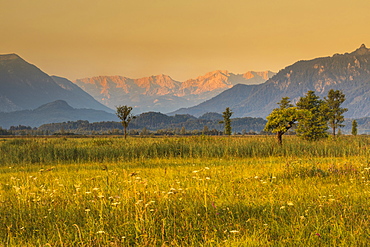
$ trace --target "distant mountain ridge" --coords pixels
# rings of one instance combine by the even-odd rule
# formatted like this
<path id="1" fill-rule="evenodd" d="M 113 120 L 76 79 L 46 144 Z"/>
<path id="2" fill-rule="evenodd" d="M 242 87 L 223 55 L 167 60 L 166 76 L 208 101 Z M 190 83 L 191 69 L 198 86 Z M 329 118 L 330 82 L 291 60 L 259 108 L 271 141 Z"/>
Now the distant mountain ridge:
<path id="1" fill-rule="evenodd" d="M 259 85 L 237 85 L 232 88 L 225 91 L 213 98 L 193 107 L 180 109 L 170 114 L 190 114 L 195 116 L 199 116 L 207 112 L 222 112 L 226 107 L 230 107 L 233 111 L 235 117 L 265 117 L 270 113 L 272 109 L 277 107 L 276 103 L 280 101 L 282 97 L 289 97 L 294 103 L 309 90 L 316 91 L 317 96 L 324 97 L 330 89 L 338 90 L 342 90 L 346 96 L 346 100 L 342 106 L 350 109 L 344 116 L 352 118 L 360 118 L 370 116 L 370 50 L 364 45 L 362 45 L 352 53 L 336 54 L 330 57 L 325 57 L 308 60 L 299 61 L 281 70 L 275 75 L 264 83 Z"/>
<path id="2" fill-rule="evenodd" d="M 67 79 L 59 77 L 52 77 L 48 75 L 35 66 L 27 62 L 17 55 L 15 54 L 9 54 L 5 55 L 0 55 L 0 112 L 8 112 L 29 109 L 34 109 L 44 104 L 57 100 L 64 100 L 76 108 L 86 108 L 109 111 L 112 110 L 93 99 L 88 93 L 87 93 Z"/>
<path id="3" fill-rule="evenodd" d="M 156 111 L 167 112 L 175 110 L 179 108 L 194 105 L 211 98 L 237 84 L 259 84 L 264 82 L 275 74 L 271 71 L 257 72 L 250 71 L 244 74 L 234 74 L 227 71 L 217 70 L 198 77 L 194 79 L 190 79 L 183 82 L 176 81 L 167 75 L 159 75 L 137 79 L 133 79 L 121 76 L 101 76 L 74 80 L 74 82 L 100 102 L 113 109 L 118 105 L 130 105 L 134 107 L 135 114 L 148 111 Z"/>
<path id="4" fill-rule="evenodd" d="M 37 127 L 43 124 L 64 122 L 82 120 L 87 120 L 91 122 L 110 121 L 118 121 L 117 115 L 100 110 L 86 109 L 76 109 L 72 107 L 65 101 L 61 100 L 56 100 L 58 101 L 51 102 L 41 106 L 33 110 L 25 110 L 10 112 L 0 112 L 0 126 L 7 129 L 11 126 L 15 126 L 22 125 L 26 126 Z"/>

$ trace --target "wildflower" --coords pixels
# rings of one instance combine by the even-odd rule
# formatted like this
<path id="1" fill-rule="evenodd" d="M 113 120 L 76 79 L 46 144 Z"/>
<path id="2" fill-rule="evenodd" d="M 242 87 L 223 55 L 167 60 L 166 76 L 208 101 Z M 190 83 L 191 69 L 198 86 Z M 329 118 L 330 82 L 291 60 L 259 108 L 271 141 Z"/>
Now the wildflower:
<path id="1" fill-rule="evenodd" d="M 232 233 L 239 233 L 239 231 L 237 230 L 232 230 L 228 232 Z"/>
<path id="2" fill-rule="evenodd" d="M 100 188 L 95 188 L 97 187 L 93 188 L 93 191 L 98 191 L 99 189 Z"/>
<path id="3" fill-rule="evenodd" d="M 285 209 L 285 206 L 281 206 L 280 209 Z"/>
<path id="4" fill-rule="evenodd" d="M 206 171 L 207 170 L 211 169 L 209 167 L 205 167 Z"/>
<path id="5" fill-rule="evenodd" d="M 90 212 L 91 210 L 87 208 L 86 207 L 85 212 Z"/>
<path id="6" fill-rule="evenodd" d="M 98 234 L 106 234 L 104 233 L 106 232 L 101 230 L 96 233 Z"/>
<path id="7" fill-rule="evenodd" d="M 289 201 L 287 203 L 288 206 L 293 206 L 294 205 L 293 202 Z"/>

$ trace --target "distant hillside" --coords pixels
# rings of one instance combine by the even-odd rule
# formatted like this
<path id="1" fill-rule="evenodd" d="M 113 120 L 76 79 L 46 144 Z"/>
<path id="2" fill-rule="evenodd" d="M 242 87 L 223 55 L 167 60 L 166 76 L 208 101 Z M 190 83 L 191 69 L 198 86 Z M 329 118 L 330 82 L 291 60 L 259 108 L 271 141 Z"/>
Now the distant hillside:
<path id="1" fill-rule="evenodd" d="M 41 106 L 34 110 L 25 110 L 6 113 L 0 113 L 0 126 L 7 129 L 11 126 L 25 125 L 26 126 L 37 127 L 43 124 L 82 120 L 87 120 L 92 122 L 107 121 L 116 121 L 118 120 L 115 114 L 108 113 L 104 111 L 100 110 L 86 109 L 77 109 L 73 108 L 64 101 L 59 100 Z"/>
<path id="2" fill-rule="evenodd" d="M 223 131 L 223 125 L 218 122 L 222 119 L 221 115 L 214 113 L 209 113 L 199 118 L 189 115 L 182 115 L 170 116 L 157 112 L 149 112 L 141 114 L 129 124 L 129 129 L 132 130 L 142 131 L 144 128 L 151 131 L 163 130 L 181 133 L 180 130 L 184 127 L 187 132 L 195 130 L 199 130 L 202 131 L 206 126 L 209 131 L 215 130 L 219 131 Z M 53 132 L 57 132 L 63 129 L 66 131 L 76 133 L 87 133 L 92 131 L 97 132 L 110 132 L 115 130 L 113 129 L 122 129 L 122 125 L 118 121 L 110 122 L 100 122 L 90 123 L 86 121 L 76 121 L 74 122 L 66 122 L 45 124 L 39 127 L 38 130 Z M 266 120 L 259 118 L 237 118 L 232 120 L 232 124 L 233 132 L 261 132 L 266 123 Z M 214 116 L 219 116 L 219 118 L 213 119 L 209 119 L 209 116 L 216 117 Z"/>
<path id="3" fill-rule="evenodd" d="M 9 54 L 7 55 L 0 55 L 0 112 L 9 112 L 30 109 L 28 110 L 34 109 L 44 104 L 58 100 L 65 100 L 72 106 L 76 108 L 86 108 L 99 110 L 112 111 L 109 108 L 101 104 L 88 94 L 71 82 L 66 79 L 58 77 L 51 77 L 35 66 L 26 62 L 16 54 Z"/>
<path id="4" fill-rule="evenodd" d="M 290 97 L 294 103 L 309 90 L 314 90 L 319 96 L 324 97 L 330 89 L 342 90 L 346 97 L 346 102 L 342 105 L 350 110 L 344 116 L 351 118 L 358 118 L 370 116 L 370 50 L 363 45 L 352 53 L 336 54 L 331 57 L 318 58 L 307 61 L 300 61 L 283 69 L 270 79 L 264 83 L 259 85 L 237 85 L 232 88 L 225 91 L 215 97 L 196 106 L 178 110 L 170 114 L 190 114 L 195 116 L 199 116 L 207 112 L 222 112 L 226 107 L 230 107 L 234 112 L 233 116 L 240 117 L 250 116 L 253 117 L 266 117 L 281 99 L 283 97 Z"/>
<path id="5" fill-rule="evenodd" d="M 235 74 L 219 70 L 211 72 L 199 77 L 182 82 L 177 81 L 166 75 L 160 75 L 137 79 L 132 79 L 120 76 L 102 76 L 90 78 L 79 79 L 75 81 L 76 84 L 94 97 L 98 101 L 113 109 L 118 105 L 129 105 L 134 107 L 135 114 L 150 111 L 170 112 L 182 107 L 192 106 L 211 98 L 237 84 L 261 84 L 274 75 L 274 73 L 269 71 L 261 72 L 248 72 L 244 74 Z"/>

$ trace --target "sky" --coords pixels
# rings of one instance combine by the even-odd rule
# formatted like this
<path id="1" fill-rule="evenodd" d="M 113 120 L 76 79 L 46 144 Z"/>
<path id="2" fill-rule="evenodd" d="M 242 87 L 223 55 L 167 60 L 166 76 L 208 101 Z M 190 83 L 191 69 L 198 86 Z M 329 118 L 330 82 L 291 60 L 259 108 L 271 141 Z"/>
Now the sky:
<path id="1" fill-rule="evenodd" d="M 370 46 L 370 34 L 369 30 L 370 16 L 370 1 L 365 0 L 200 0 L 37 0 L 0 0 L 0 54 L 16 53 L 30 63 L 34 64 L 48 74 L 65 77 L 71 80 L 102 75 L 119 75 L 131 78 L 138 78 L 161 74 L 165 74 L 180 82 L 216 70 L 227 70 L 233 73 L 244 73 L 251 70 L 256 71 L 270 70 L 276 72 L 299 60 L 307 60 L 319 57 L 330 56 L 336 53 L 352 52 L 363 44 Z"/>

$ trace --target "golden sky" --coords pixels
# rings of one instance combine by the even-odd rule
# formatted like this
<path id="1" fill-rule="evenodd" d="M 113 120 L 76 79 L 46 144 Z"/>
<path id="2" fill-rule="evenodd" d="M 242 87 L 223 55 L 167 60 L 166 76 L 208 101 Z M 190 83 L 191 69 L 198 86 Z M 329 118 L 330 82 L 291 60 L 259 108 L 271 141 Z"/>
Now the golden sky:
<path id="1" fill-rule="evenodd" d="M 370 0 L 364 0 L 191 0 L 0 0 L 0 54 L 16 53 L 48 74 L 62 76 L 71 80 L 100 75 L 119 75 L 135 78 L 161 74 L 166 74 L 179 81 L 193 78 L 214 70 L 228 70 L 234 73 L 243 73 L 250 70 L 260 71 L 265 70 L 277 71 L 297 61 L 353 51 L 363 43 L 370 46 Z"/>

